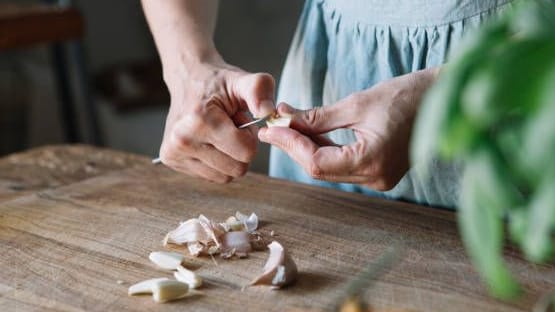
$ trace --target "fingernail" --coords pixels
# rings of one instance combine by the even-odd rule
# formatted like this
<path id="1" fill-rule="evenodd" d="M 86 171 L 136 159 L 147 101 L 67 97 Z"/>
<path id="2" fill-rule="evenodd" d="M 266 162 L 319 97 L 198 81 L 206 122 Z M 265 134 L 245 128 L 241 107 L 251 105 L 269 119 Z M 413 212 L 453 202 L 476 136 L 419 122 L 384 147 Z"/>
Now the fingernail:
<path id="1" fill-rule="evenodd" d="M 274 101 L 270 100 L 264 100 L 260 102 L 259 106 L 259 110 L 258 115 L 260 116 L 254 116 L 257 118 L 262 118 L 274 113 L 276 111 L 274 105 Z"/>

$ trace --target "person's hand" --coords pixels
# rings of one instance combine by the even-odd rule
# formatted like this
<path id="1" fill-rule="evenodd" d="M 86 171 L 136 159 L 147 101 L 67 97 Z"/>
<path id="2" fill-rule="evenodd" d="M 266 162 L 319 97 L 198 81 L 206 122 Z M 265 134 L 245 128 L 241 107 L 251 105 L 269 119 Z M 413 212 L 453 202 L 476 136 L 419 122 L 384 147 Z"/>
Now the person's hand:
<path id="1" fill-rule="evenodd" d="M 171 106 L 167 117 L 163 140 L 160 151 L 161 162 L 173 169 L 189 175 L 203 178 L 218 183 L 225 183 L 245 174 L 249 164 L 255 156 L 257 143 L 256 134 L 257 128 L 253 126 L 240 130 L 236 126 L 251 121 L 245 113 L 249 111 L 256 117 L 262 117 L 275 112 L 274 103 L 274 80 L 271 75 L 263 73 L 252 74 L 226 64 L 222 60 L 207 64 L 199 64 L 184 71 L 177 70 L 164 76 L 171 95 Z"/>
<path id="2" fill-rule="evenodd" d="M 276 127 L 260 129 L 258 133 L 260 140 L 276 146 L 284 151 L 301 166 L 312 178 L 336 182 L 356 183 L 381 191 L 389 190 L 395 186 L 409 169 L 409 145 L 414 118 L 424 93 L 435 79 L 438 69 L 429 69 L 397 77 L 378 84 L 371 88 L 351 95 L 334 104 L 303 111 L 296 110 L 286 104 L 281 104 L 278 108 L 278 113 L 293 114 L 291 128 Z M 338 146 L 322 135 L 338 128 L 353 129 L 357 141 L 349 145 Z"/>

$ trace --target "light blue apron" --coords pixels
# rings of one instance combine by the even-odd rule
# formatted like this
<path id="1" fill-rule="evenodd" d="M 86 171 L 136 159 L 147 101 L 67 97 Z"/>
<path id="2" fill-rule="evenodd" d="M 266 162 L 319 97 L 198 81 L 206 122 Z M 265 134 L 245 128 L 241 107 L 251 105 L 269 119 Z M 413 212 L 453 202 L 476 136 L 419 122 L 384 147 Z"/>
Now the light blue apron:
<path id="1" fill-rule="evenodd" d="M 278 92 L 278 102 L 283 101 L 301 109 L 308 109 L 315 106 L 330 105 L 354 92 L 366 89 L 381 81 L 410 72 L 443 64 L 446 60 L 449 48 L 456 45 L 468 30 L 474 29 L 509 6 L 510 0 L 307 0 L 284 68 Z M 426 164 L 416 164 L 391 191 L 381 193 L 354 184 L 332 183 L 312 179 L 298 165 L 279 149 L 272 146 L 270 164 L 270 176 L 376 196 L 410 201 L 435 206 L 454 207 L 457 201 L 461 166 L 432 159 Z M 331 133 L 330 138 L 340 144 L 347 144 L 356 140 L 351 130 L 339 130 Z"/>

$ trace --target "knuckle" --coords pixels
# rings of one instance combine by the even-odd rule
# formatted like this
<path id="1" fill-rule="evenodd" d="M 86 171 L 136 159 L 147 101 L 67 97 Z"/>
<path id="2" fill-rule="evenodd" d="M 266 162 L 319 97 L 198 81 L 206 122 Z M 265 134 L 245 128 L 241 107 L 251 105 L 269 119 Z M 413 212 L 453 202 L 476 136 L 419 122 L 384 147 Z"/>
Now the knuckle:
<path id="1" fill-rule="evenodd" d="M 187 149 L 191 146 L 193 145 L 193 140 L 191 136 L 187 133 L 178 132 L 174 132 L 173 138 L 173 142 L 174 142 L 176 148 L 180 150 Z"/>
<path id="2" fill-rule="evenodd" d="M 236 177 L 241 177 L 245 175 L 246 174 L 248 169 L 248 165 L 244 163 L 240 163 L 236 165 L 235 165 L 231 171 L 232 176 L 238 178 Z"/>
<path id="3" fill-rule="evenodd" d="M 321 108 L 317 107 L 312 109 L 304 111 L 304 118 L 308 125 L 315 125 L 319 124 L 323 120 L 324 116 L 323 110 Z"/>
<path id="4" fill-rule="evenodd" d="M 262 88 L 266 89 L 269 88 L 273 88 L 275 84 L 275 80 L 274 80 L 273 76 L 267 73 L 257 73 L 255 74 L 254 75 L 254 81 L 256 86 Z"/>
<path id="5" fill-rule="evenodd" d="M 241 167 L 239 169 L 238 173 L 238 177 L 242 177 L 242 176 L 246 175 L 246 174 L 248 170 L 248 165 L 244 164 L 245 165 L 241 165 Z"/>
<path id="6" fill-rule="evenodd" d="M 310 176 L 315 179 L 319 179 L 322 178 L 323 174 L 322 170 L 321 169 L 314 161 L 311 161 L 308 166 L 308 170 L 307 171 Z"/>

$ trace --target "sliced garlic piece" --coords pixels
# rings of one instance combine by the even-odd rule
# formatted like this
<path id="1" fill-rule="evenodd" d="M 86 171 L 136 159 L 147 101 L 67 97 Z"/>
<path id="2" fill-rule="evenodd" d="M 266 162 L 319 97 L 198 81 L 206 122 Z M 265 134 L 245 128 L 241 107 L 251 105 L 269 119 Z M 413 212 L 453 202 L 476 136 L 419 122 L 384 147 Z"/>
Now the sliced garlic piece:
<path id="1" fill-rule="evenodd" d="M 181 282 L 173 280 L 164 280 L 153 283 L 151 289 L 154 301 L 158 303 L 163 303 L 174 300 L 182 298 L 188 295 L 189 287 L 186 283 Z"/>
<path id="2" fill-rule="evenodd" d="M 251 285 L 270 285 L 275 288 L 279 288 L 291 284 L 296 281 L 298 272 L 296 264 L 283 247 L 282 245 L 275 241 L 274 241 L 268 245 L 270 252 L 269 257 L 264 267 L 264 272 L 253 281 L 252 280 Z"/>
<path id="3" fill-rule="evenodd" d="M 162 269 L 167 270 L 176 270 L 180 266 L 184 259 L 184 257 L 181 253 L 171 252 L 158 251 L 156 252 L 150 252 L 149 258 L 152 262 Z"/>
<path id="4" fill-rule="evenodd" d="M 293 116 L 291 115 L 282 114 L 274 117 L 272 117 L 266 121 L 267 128 L 268 127 L 290 127 L 291 122 Z"/>
<path id="5" fill-rule="evenodd" d="M 195 289 L 201 286 L 202 284 L 202 278 L 192 271 L 187 269 L 182 266 L 177 266 L 177 270 L 174 274 L 175 279 L 179 281 L 187 284 L 190 288 Z"/>
<path id="6" fill-rule="evenodd" d="M 133 285 L 128 288 L 128 295 L 133 296 L 133 295 L 146 294 L 151 294 L 152 292 L 152 287 L 155 283 L 160 281 L 169 280 L 169 279 L 164 277 L 162 278 L 155 278 L 142 281 L 137 283 Z"/>

